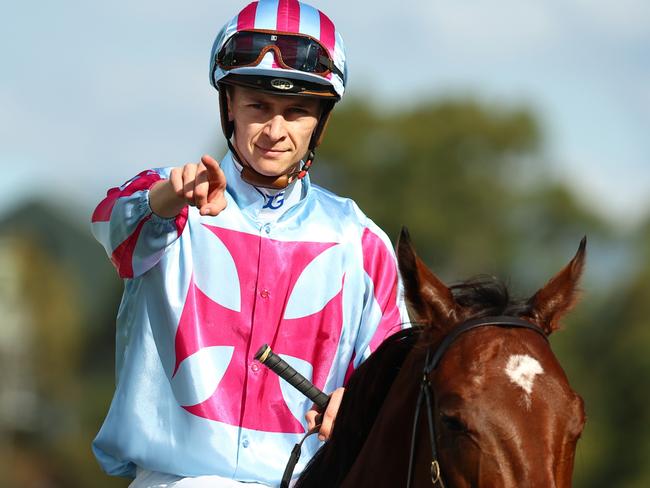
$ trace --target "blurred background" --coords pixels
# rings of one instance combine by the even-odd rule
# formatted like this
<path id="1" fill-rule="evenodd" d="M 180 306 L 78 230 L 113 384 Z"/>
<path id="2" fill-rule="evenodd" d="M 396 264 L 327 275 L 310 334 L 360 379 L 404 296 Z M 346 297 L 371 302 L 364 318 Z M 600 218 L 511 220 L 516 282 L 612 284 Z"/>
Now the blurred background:
<path id="1" fill-rule="evenodd" d="M 407 225 L 422 257 L 448 283 L 486 272 L 504 278 L 519 296 L 529 296 L 572 257 L 583 234 L 589 238 L 583 299 L 551 341 L 575 389 L 584 397 L 589 420 L 577 450 L 574 487 L 650 487 L 650 283 L 650 4 L 646 0 L 448 1 L 429 0 L 329 2 L 312 0 L 332 18 L 346 40 L 351 71 L 349 91 L 335 113 L 313 171 L 313 181 L 352 198 L 395 240 L 401 225 Z M 209 53 L 215 33 L 246 3 L 232 0 L 175 2 L 164 0 L 90 2 L 67 0 L 59 2 L 10 2 L 3 6 L 0 34 L 0 167 L 0 487 L 126 487 L 129 481 L 104 476 L 92 456 L 89 446 L 106 413 L 114 387 L 114 320 L 123 287 L 104 252 L 89 234 L 90 213 L 109 187 L 119 185 L 145 168 L 194 162 L 206 151 L 219 158 L 224 152 L 215 92 L 208 82 Z"/>

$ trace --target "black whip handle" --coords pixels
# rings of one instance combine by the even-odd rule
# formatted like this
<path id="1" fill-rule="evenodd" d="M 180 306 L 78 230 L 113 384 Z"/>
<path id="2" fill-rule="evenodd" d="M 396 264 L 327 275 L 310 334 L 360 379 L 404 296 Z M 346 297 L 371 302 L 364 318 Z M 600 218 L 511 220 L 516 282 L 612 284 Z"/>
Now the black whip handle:
<path id="1" fill-rule="evenodd" d="M 255 359 L 262 363 L 302 393 L 323 410 L 326 408 L 330 398 L 313 384 L 289 365 L 289 364 L 272 351 L 268 344 L 265 344 L 256 352 Z"/>

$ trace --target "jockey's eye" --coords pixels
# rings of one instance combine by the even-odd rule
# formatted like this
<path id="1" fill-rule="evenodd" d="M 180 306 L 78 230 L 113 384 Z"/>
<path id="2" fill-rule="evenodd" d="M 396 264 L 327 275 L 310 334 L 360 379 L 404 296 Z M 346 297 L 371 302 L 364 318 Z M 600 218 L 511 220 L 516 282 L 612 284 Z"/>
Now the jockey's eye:
<path id="1" fill-rule="evenodd" d="M 443 424 L 447 429 L 451 431 L 460 433 L 467 432 L 468 429 L 467 426 L 458 416 L 445 414 L 441 414 L 441 420 Z"/>

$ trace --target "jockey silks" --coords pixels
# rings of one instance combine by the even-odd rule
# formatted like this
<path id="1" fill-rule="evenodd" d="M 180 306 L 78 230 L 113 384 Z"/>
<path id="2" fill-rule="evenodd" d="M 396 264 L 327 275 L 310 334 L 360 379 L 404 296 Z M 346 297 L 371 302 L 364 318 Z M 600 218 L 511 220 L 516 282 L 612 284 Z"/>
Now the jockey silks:
<path id="1" fill-rule="evenodd" d="M 386 235 L 351 202 L 310 183 L 309 176 L 292 184 L 283 192 L 263 192 L 242 181 L 230 153 L 220 162 L 227 179 L 227 208 L 217 216 L 202 216 L 195 207 L 186 207 L 177 218 L 165 219 L 152 213 L 147 197 L 152 184 L 169 176 L 171 168 L 145 171 L 121 187 L 110 190 L 93 214 L 93 233 L 106 250 L 126 285 L 117 318 L 116 389 L 109 411 L 92 447 L 102 467 L 110 474 L 134 477 L 135 467 L 182 476 L 214 475 L 278 485 L 292 446 L 304 435 L 306 424 L 304 416 L 312 403 L 253 359 L 258 348 L 266 342 L 289 364 L 327 393 L 344 384 L 346 377 L 384 338 L 400 329 L 408 319 L 402 303 L 394 252 Z M 305 442 L 298 473 L 320 445 L 315 437 Z"/>

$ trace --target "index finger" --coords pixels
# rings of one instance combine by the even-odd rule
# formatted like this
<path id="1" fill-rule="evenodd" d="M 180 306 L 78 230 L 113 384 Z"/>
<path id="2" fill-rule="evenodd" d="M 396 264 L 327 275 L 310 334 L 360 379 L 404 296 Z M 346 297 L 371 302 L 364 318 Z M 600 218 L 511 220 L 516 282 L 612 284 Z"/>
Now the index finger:
<path id="1" fill-rule="evenodd" d="M 218 180 L 225 179 L 222 171 L 218 162 L 208 154 L 206 154 L 201 157 L 201 161 L 207 169 L 209 178 L 213 180 Z"/>

